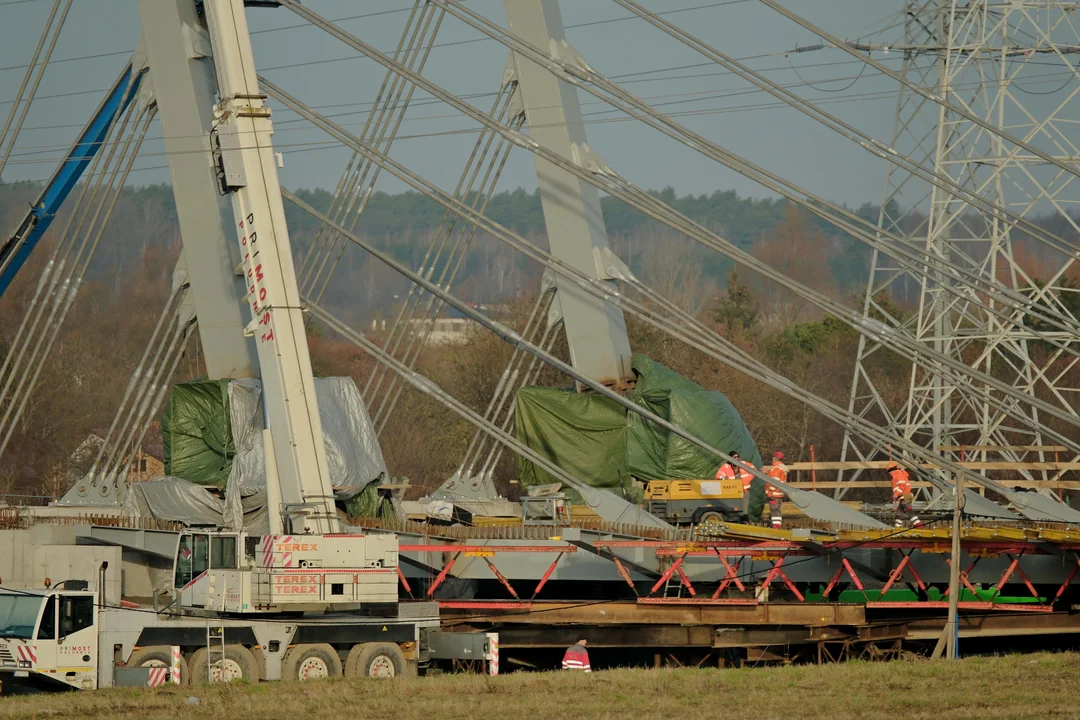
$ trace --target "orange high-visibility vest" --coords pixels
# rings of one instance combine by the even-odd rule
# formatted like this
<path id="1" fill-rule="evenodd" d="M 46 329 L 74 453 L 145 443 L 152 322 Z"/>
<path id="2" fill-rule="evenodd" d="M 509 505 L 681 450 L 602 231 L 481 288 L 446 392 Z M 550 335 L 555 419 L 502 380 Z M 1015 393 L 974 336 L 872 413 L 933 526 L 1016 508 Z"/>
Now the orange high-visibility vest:
<path id="1" fill-rule="evenodd" d="M 909 476 L 906 470 L 899 468 L 890 472 L 893 500 L 898 501 L 906 494 L 912 492 L 912 487 Z"/>
<path id="2" fill-rule="evenodd" d="M 751 483 L 753 476 L 750 472 L 740 466 L 737 470 L 731 463 L 726 463 L 721 465 L 716 474 L 716 479 L 734 479 L 738 478 L 742 480 L 744 494 L 749 492 Z"/>
<path id="3" fill-rule="evenodd" d="M 768 470 L 767 474 L 771 477 L 782 482 L 786 482 L 788 473 L 786 466 L 781 462 L 774 460 L 773 464 Z M 768 484 L 766 488 L 767 497 L 772 500 L 778 500 L 784 497 L 783 491 Z"/>

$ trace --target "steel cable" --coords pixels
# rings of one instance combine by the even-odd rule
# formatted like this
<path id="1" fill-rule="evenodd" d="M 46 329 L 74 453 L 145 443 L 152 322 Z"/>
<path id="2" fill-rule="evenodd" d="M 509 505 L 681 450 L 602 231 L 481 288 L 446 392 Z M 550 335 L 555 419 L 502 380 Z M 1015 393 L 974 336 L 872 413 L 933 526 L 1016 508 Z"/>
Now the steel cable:
<path id="1" fill-rule="evenodd" d="M 682 144 L 736 171 L 770 190 L 778 193 L 812 213 L 871 246 L 893 257 L 912 273 L 936 280 L 929 267 L 945 276 L 954 274 L 968 277 L 966 284 L 989 294 L 1016 313 L 1011 315 L 989 306 L 976 296 L 965 294 L 950 283 L 945 283 L 946 290 L 1015 325 L 1020 325 L 1027 314 L 1071 334 L 1080 334 L 1080 323 L 1072 322 L 1058 315 L 1042 313 L 1029 298 L 950 261 L 916 247 L 905 238 L 896 235 L 842 207 L 810 192 L 692 132 L 597 73 L 580 58 L 558 61 L 478 14 L 459 5 L 452 5 L 443 0 L 430 0 L 447 7 L 452 14 L 516 52 L 520 53 L 566 82 L 580 88 Z M 1063 344 L 1050 336 L 1025 329 L 1040 339 L 1079 358 L 1080 351 Z M 1080 252 L 1074 248 L 1069 251 L 1070 256 L 1080 259 Z M 894 246 L 881 242 L 881 236 L 893 240 Z"/>
<path id="2" fill-rule="evenodd" d="M 483 414 L 486 419 L 495 422 L 497 415 L 501 413 L 505 403 L 505 398 L 512 396 L 512 389 L 518 376 L 518 366 L 525 355 L 520 350 L 514 349 L 499 379 Z M 538 294 L 530 313 L 522 330 L 522 336 L 532 343 L 538 326 L 535 323 L 543 308 L 548 307 L 549 302 L 555 291 L 554 285 L 552 287 Z M 483 450 L 479 428 L 472 437 L 461 462 L 461 468 L 472 467 L 471 459 L 474 451 L 479 455 Z M 542 347 L 544 342 L 537 343 Z"/>
<path id="3" fill-rule="evenodd" d="M 187 285 L 180 285 L 171 292 L 165 303 L 146 344 L 142 355 L 131 375 L 119 404 L 97 454 L 87 474 L 91 479 L 91 485 L 96 484 L 95 478 L 97 471 L 103 460 L 109 465 L 119 449 L 117 441 L 129 425 L 135 405 L 141 398 L 144 393 L 152 371 L 160 365 L 160 356 L 161 344 L 158 339 L 169 318 L 174 324 L 178 319 L 183 303 L 173 307 L 176 300 L 182 296 L 186 289 Z"/>
<path id="4" fill-rule="evenodd" d="M 17 92 L 8 118 L 0 135 L 0 148 L 7 142 L 7 146 L 0 160 L 0 175 L 6 166 L 44 75 L 64 25 L 72 4 L 72 0 L 67 0 L 48 45 L 46 52 L 31 86 L 28 96 L 23 103 L 23 95 L 30 78 L 36 68 L 42 48 L 53 27 L 57 12 L 63 0 L 56 0 L 34 53 L 26 74 Z M 21 102 L 21 111 L 9 138 L 8 134 L 12 121 L 20 107 Z"/>
<path id="5" fill-rule="evenodd" d="M 486 209 L 507 160 L 510 147 L 498 133 L 482 132 L 474 145 L 473 150 L 455 189 L 455 197 L 460 197 L 463 202 L 481 203 Z M 441 267 L 436 281 L 440 286 L 452 284 L 465 261 L 474 236 L 474 228 L 458 230 L 458 215 L 445 211 L 421 264 L 421 271 L 431 280 L 437 266 Z M 405 336 L 410 337 L 404 352 L 404 362 L 410 367 L 414 366 L 434 327 L 434 323 L 443 306 L 430 296 L 420 315 L 418 332 L 409 334 L 409 328 L 423 299 L 422 293 L 413 285 L 393 327 L 400 330 L 396 336 L 388 336 L 383 348 L 396 356 Z M 383 394 L 376 415 L 377 427 L 381 433 L 398 401 L 397 379 L 391 376 L 389 390 Z M 505 83 L 489 114 L 501 121 L 521 122 L 510 120 L 509 115 L 514 95 L 514 83 Z M 372 403 L 382 384 L 382 376 L 375 384 L 370 381 L 365 393 Z M 485 169 L 479 190 L 473 190 L 481 168 Z M 498 142 L 493 149 L 493 143 L 498 136 Z M 491 159 L 484 165 L 490 153 Z"/>
<path id="6" fill-rule="evenodd" d="M 0 393 L 0 403 L 5 400 L 39 324 L 44 316 L 45 308 L 57 294 L 61 276 L 67 272 L 65 260 L 82 224 L 81 218 L 88 212 L 86 208 L 93 202 L 91 196 L 96 197 L 99 188 L 107 173 L 108 165 L 103 154 L 99 153 L 94 158 L 89 167 L 88 179 L 84 184 L 74 207 L 44 268 L 30 303 L 25 311 L 18 330 L 0 369 L 0 378 L 6 379 Z M 114 116 L 106 132 L 106 139 L 114 134 L 123 137 L 123 131 L 133 112 L 131 107 L 121 116 Z M 76 217 L 80 220 L 73 233 Z M 0 418 L 0 429 L 5 421 Z M 104 162 L 106 166 L 98 171 Z M 128 92 L 133 86 L 130 82 Z"/>
<path id="7" fill-rule="evenodd" d="M 394 75 L 388 99 L 381 110 L 373 131 L 378 133 L 374 146 L 389 152 L 404 119 L 415 91 L 415 86 L 399 75 Z M 431 50 L 445 15 L 433 6 L 425 5 L 413 36 L 406 49 L 404 64 L 415 72 L 422 73 L 430 56 Z M 346 219 L 352 212 L 352 220 L 343 224 L 351 230 L 355 228 L 373 192 L 380 170 L 365 162 L 358 174 L 356 187 L 358 192 L 354 193 L 345 214 Z M 333 255 L 340 236 L 330 233 L 324 256 L 316 271 L 312 289 L 324 272 L 328 262 Z M 315 297 L 320 301 L 339 262 L 347 243 L 342 240 L 341 249 L 325 276 Z M 353 213 L 352 206 L 359 198 L 359 205 Z M 402 95 L 407 86 L 408 92 L 402 101 Z M 437 14 L 437 19 L 432 29 L 432 22 Z"/>
<path id="8" fill-rule="evenodd" d="M 134 125 L 130 137 L 132 141 L 127 162 L 123 165 L 118 161 L 109 183 L 116 186 L 111 198 L 105 198 L 94 214 L 94 222 L 100 222 L 95 231 L 93 225 L 83 239 L 62 293 L 58 293 L 47 323 L 49 331 L 47 340 L 40 336 L 30 361 L 34 368 L 32 376 L 28 380 L 24 372 L 15 391 L 15 398 L 25 388 L 16 410 L 12 416 L 10 405 L 5 407 L 3 420 L 0 424 L 0 432 L 5 432 L 0 445 L 0 458 L 4 453 L 25 408 L 32 390 L 35 386 L 68 312 L 72 306 L 84 275 L 101 238 L 109 218 L 123 189 L 124 184 L 155 114 L 156 107 L 147 107 L 140 112 L 143 121 L 141 129 Z M 103 210 L 107 199 L 109 208 Z"/>
<path id="9" fill-rule="evenodd" d="M 447 207 L 453 209 L 471 222 L 478 224 L 482 229 L 499 239 L 512 243 L 535 259 L 545 263 L 554 270 L 581 282 L 585 289 L 590 288 L 608 298 L 616 297 L 612 290 L 600 281 L 587 281 L 556 259 L 543 253 L 515 234 L 450 197 L 444 192 L 426 182 L 387 157 L 383 156 L 379 158 L 391 173 Z M 345 133 L 334 129 L 332 123 L 321 121 L 316 113 L 302 110 L 293 98 L 271 84 L 264 84 L 264 88 L 273 96 L 310 116 L 313 122 L 332 132 L 341 141 L 355 150 L 369 153 L 375 158 L 377 154 L 356 141 Z M 290 194 L 285 194 L 289 199 L 317 217 L 321 216 Z M 939 461 L 942 466 L 949 466 L 948 461 L 927 455 Z M 352 239 L 368 249 L 355 235 Z M 955 471 L 966 472 L 957 466 Z"/>
<path id="10" fill-rule="evenodd" d="M 472 194 L 470 206 L 484 212 L 493 196 L 499 180 L 509 158 L 511 145 L 500 137 L 481 181 L 481 189 Z M 476 235 L 476 226 L 467 223 L 458 230 L 436 282 L 442 287 L 451 287 L 465 264 L 468 252 Z M 411 367 L 415 366 L 434 329 L 434 323 L 445 305 L 430 295 L 420 320 L 420 332 L 410 336 L 405 352 L 405 363 Z M 400 388 L 392 377 L 391 392 L 383 396 L 378 412 L 380 417 L 379 431 L 386 427 L 390 414 L 400 398 Z M 458 224 L 459 217 L 452 213 L 446 237 L 448 241 Z M 519 114 L 513 123 L 520 127 L 523 117 Z"/>
<path id="11" fill-rule="evenodd" d="M 691 221 L 661 202 L 662 213 L 645 207 L 646 214 L 737 261 L 771 278 L 827 312 L 833 314 L 862 334 L 875 338 L 883 338 L 894 347 L 917 358 L 916 362 L 935 370 L 939 366 L 951 369 L 950 380 L 970 387 L 970 378 L 1021 401 L 1028 402 L 1045 412 L 1074 424 L 1080 423 L 1076 416 L 1030 396 L 1010 386 L 902 335 L 878 322 L 860 315 L 765 265 L 716 234 Z M 293 0 L 282 0 L 283 5 L 321 26 L 334 36 L 385 66 L 407 75 L 432 95 L 438 97 L 475 120 L 496 130 L 515 143 L 539 155 L 586 181 L 640 209 L 641 203 L 620 187 L 602 181 L 601 174 L 610 173 L 608 168 L 585 170 L 544 148 L 533 140 L 493 121 L 478 110 L 437 85 L 401 67 L 353 36 L 325 21 Z M 1018 418 L 1029 425 L 1034 421 L 1021 414 Z M 339 128 L 330 133 L 351 137 Z M 260 77 L 265 86 L 277 87 Z M 1063 438 L 1063 444 L 1076 445 L 1071 441 Z M 294 109 L 303 106 L 293 99 Z"/>
<path id="12" fill-rule="evenodd" d="M 1005 219 L 1013 226 L 1022 226 L 1023 231 L 1050 247 L 1070 257 L 1080 259 L 1080 254 L 1072 244 L 1023 217 L 961 185 L 948 176 L 926 167 L 897 152 L 884 143 L 835 116 L 822 110 L 813 102 L 795 95 L 786 87 L 774 82 L 677 26 L 659 17 L 633 0 L 613 0 L 618 4 L 640 16 L 652 25 L 764 91 L 843 136 L 877 157 L 887 160 L 950 193 L 998 217 Z"/>

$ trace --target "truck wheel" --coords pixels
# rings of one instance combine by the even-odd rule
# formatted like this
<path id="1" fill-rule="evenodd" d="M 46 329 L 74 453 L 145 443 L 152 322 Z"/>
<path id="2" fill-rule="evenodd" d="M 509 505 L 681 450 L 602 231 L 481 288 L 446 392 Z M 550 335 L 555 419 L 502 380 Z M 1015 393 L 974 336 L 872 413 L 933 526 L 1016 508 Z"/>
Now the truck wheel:
<path id="1" fill-rule="evenodd" d="M 220 648 L 214 648 L 212 655 L 204 646 L 193 653 L 190 664 L 193 683 L 198 684 L 210 682 L 230 682 L 236 680 L 245 680 L 256 683 L 260 680 L 259 665 L 251 651 L 240 645 L 227 645 L 224 649 L 224 659 Z M 214 668 L 209 667 L 212 660 Z"/>
<path id="2" fill-rule="evenodd" d="M 133 651 L 126 664 L 127 667 L 161 667 L 170 668 L 172 664 L 172 651 L 170 646 L 151 646 L 139 648 Z M 180 685 L 186 685 L 190 683 L 189 667 L 182 655 L 180 661 Z"/>
<path id="3" fill-rule="evenodd" d="M 406 675 L 406 661 L 402 651 L 398 645 L 391 643 L 365 643 L 353 647 L 350 651 L 346 661 L 346 677 L 365 677 L 381 679 L 397 677 Z"/>
<path id="4" fill-rule="evenodd" d="M 282 661 L 282 678 L 286 680 L 310 680 L 331 677 L 340 677 L 342 673 L 341 661 L 336 650 L 330 644 L 301 644 L 290 648 Z"/>

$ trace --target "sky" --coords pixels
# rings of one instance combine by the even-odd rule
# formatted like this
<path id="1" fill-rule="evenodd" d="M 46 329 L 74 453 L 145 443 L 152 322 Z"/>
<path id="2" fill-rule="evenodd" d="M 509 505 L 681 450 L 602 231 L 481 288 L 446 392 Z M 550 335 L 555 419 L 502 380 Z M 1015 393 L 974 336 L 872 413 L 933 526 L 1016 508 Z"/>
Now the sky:
<path id="1" fill-rule="evenodd" d="M 886 169 L 881 161 L 747 84 L 628 13 L 610 0 L 562 0 L 561 7 L 568 40 L 595 69 L 714 142 L 829 199 L 853 205 L 880 201 Z M 792 53 L 821 40 L 755 0 L 643 0 L 643 4 L 719 49 L 807 97 L 826 103 L 829 110 L 886 142 L 892 134 L 896 84 L 837 49 Z M 76 0 L 3 180 L 46 179 L 123 65 L 140 34 L 137 0 Z M 284 8 L 248 10 L 257 67 L 266 77 L 351 130 L 360 131 L 386 71 Z M 680 194 L 733 190 L 744 196 L 771 197 L 763 187 L 634 121 L 627 121 L 590 96 L 580 93 L 589 144 L 618 172 L 644 188 L 674 187 Z M 416 94 L 391 153 L 395 159 L 443 187 L 453 188 L 474 142 L 474 135 L 452 131 L 474 129 L 476 124 L 420 92 Z M 429 79 L 487 109 L 505 66 L 508 49 L 450 16 L 444 21 L 424 73 Z M 325 145 L 327 137 L 284 109 L 275 109 L 275 148 L 284 154 L 283 184 L 291 188 L 334 187 L 350 151 Z M 0 102 L 0 116 L 5 116 L 54 0 L 0 0 Z M 785 5 L 835 34 L 848 39 L 897 37 L 901 0 L 784 0 Z M 412 0 L 305 0 L 304 5 L 347 30 L 382 51 L 394 50 Z M 130 180 L 135 185 L 168 180 L 159 128 L 145 144 Z M 534 188 L 537 183 L 530 154 L 515 147 L 499 188 Z M 502 0 L 468 0 L 468 6 L 503 26 L 506 21 Z M 384 175 L 377 188 L 397 192 L 404 185 Z M 899 55 L 878 53 L 876 57 L 898 68 Z"/>

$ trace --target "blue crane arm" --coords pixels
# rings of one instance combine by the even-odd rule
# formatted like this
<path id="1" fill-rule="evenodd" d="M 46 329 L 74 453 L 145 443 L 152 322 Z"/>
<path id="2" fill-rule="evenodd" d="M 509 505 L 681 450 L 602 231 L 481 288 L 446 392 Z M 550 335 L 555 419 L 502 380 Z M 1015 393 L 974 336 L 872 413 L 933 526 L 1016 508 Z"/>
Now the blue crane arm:
<path id="1" fill-rule="evenodd" d="M 114 119 L 125 110 L 137 92 L 142 72 L 135 72 L 129 63 L 74 143 L 15 232 L 0 245 L 0 297 L 4 294 L 13 280 L 51 224 L 62 204 L 104 142 Z"/>

